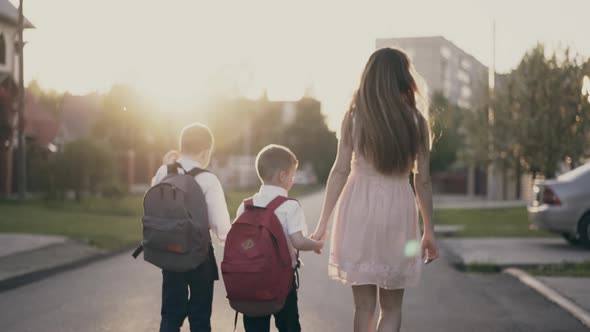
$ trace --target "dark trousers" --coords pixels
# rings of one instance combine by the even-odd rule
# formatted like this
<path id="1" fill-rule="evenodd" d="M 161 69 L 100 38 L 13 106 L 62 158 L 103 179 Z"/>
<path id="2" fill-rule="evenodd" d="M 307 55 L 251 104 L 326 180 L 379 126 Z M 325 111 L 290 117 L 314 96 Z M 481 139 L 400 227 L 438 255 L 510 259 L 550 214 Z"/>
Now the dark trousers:
<path id="1" fill-rule="evenodd" d="M 287 298 L 283 309 L 274 315 L 275 321 L 275 325 L 279 332 L 301 332 L 301 327 L 299 322 L 297 289 L 295 282 Z M 270 315 L 261 317 L 249 317 L 244 315 L 243 321 L 246 332 L 270 332 Z"/>
<path id="2" fill-rule="evenodd" d="M 182 272 L 162 271 L 163 277 L 162 296 L 162 300 L 160 332 L 179 332 L 184 320 L 188 317 L 191 332 L 211 332 L 211 326 L 210 321 L 212 310 L 212 306 L 214 281 L 218 279 L 218 271 L 212 251 L 211 252 L 211 257 L 197 268 L 187 272 Z"/>

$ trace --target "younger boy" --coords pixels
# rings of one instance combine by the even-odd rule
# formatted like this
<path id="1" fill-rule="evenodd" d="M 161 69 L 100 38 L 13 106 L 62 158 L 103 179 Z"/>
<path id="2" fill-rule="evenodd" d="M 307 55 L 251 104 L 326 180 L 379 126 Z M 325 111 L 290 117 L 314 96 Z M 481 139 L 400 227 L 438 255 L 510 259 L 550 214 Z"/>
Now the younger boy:
<path id="1" fill-rule="evenodd" d="M 179 332 L 184 320 L 188 316 L 191 331 L 207 332 L 211 331 L 210 317 L 211 318 L 214 281 L 219 279 L 216 260 L 213 252 L 213 248 L 210 244 L 208 260 L 189 272 L 175 272 L 163 270 L 162 300 L 160 332 Z M 209 163 L 214 144 L 213 136 L 208 127 L 200 124 L 193 124 L 182 129 L 180 137 L 180 152 L 169 152 L 164 159 L 165 165 L 161 166 L 152 181 L 152 185 L 159 183 L 168 173 L 168 166 L 172 164 L 178 166 L 176 171 L 182 174 L 196 168 L 203 169 L 207 167 Z M 217 177 L 210 172 L 202 172 L 195 176 L 195 180 L 203 192 L 207 207 L 209 228 L 223 244 L 231 225 L 230 219 L 222 187 Z"/>
<path id="2" fill-rule="evenodd" d="M 260 151 L 256 160 L 256 169 L 262 184 L 259 192 L 253 196 L 254 206 L 265 207 L 278 196 L 288 196 L 288 191 L 292 188 L 298 163 L 295 155 L 287 147 L 276 145 L 269 145 Z M 308 231 L 303 210 L 298 201 L 288 200 L 275 210 L 284 232 L 291 257 L 292 266 L 294 270 L 298 267 L 297 250 L 306 251 L 315 251 L 319 254 L 325 242 L 311 239 L 303 235 Z M 281 332 L 294 332 L 301 331 L 299 320 L 297 300 L 297 287 L 295 281 L 282 310 L 274 315 L 276 328 Z M 246 332 L 270 332 L 270 315 L 262 317 L 252 317 L 244 316 L 243 322 Z M 238 208 L 236 216 L 240 216 L 244 211 L 244 203 Z"/>

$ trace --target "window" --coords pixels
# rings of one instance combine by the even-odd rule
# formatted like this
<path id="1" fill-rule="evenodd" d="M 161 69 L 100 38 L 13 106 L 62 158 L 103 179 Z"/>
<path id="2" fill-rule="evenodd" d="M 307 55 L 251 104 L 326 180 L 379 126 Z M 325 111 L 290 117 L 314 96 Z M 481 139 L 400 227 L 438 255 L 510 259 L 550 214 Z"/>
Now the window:
<path id="1" fill-rule="evenodd" d="M 457 73 L 457 77 L 461 82 L 466 84 L 470 84 L 471 80 L 470 81 L 470 77 L 468 73 L 462 70 L 459 70 Z"/>
<path id="2" fill-rule="evenodd" d="M 472 94 L 472 91 L 470 87 L 466 86 L 462 86 L 461 91 L 461 96 L 467 98 L 471 98 Z"/>
<path id="3" fill-rule="evenodd" d="M 5 65 L 7 56 L 6 55 L 6 46 L 4 34 L 0 33 L 0 63 L 1 65 Z"/>
<path id="4" fill-rule="evenodd" d="M 442 57 L 446 59 L 450 59 L 452 54 L 451 55 L 451 50 L 446 46 L 441 46 L 440 51 Z"/>
<path id="5" fill-rule="evenodd" d="M 462 59 L 461 62 L 461 67 L 468 70 L 471 69 L 471 62 L 467 59 Z"/>
<path id="6" fill-rule="evenodd" d="M 449 81 L 448 68 L 448 62 L 445 58 L 441 59 L 441 77 L 440 79 L 443 86 L 447 84 L 447 81 Z"/>
<path id="7" fill-rule="evenodd" d="M 457 105 L 458 103 L 458 106 L 464 109 L 469 109 L 471 107 L 471 103 L 468 101 L 464 99 L 459 99 Z"/>

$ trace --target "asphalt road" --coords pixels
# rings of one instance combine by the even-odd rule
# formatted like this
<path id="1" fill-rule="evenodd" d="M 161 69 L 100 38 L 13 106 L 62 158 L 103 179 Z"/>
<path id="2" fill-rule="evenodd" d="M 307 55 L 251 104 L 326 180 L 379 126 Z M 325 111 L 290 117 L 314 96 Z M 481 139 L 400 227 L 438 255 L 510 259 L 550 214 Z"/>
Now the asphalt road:
<path id="1" fill-rule="evenodd" d="M 157 331 L 159 322 L 161 271 L 142 261 L 134 261 L 129 254 L 122 254 L 78 269 L 69 271 L 16 289 L 0 293 L 0 332 L 44 331 L 49 332 L 112 331 L 118 332 L 135 331 Z M 445 259 L 443 249 L 443 257 L 432 265 L 425 267 L 421 286 L 406 291 L 402 331 L 562 331 L 566 332 L 587 331 L 584 327 L 567 313 L 507 275 L 499 274 L 467 274 L 454 270 Z M 309 332 L 352 331 L 352 296 L 349 288 L 327 278 L 327 250 L 320 256 L 310 253 L 303 254 L 305 265 L 301 273 L 300 307 L 303 330 Z M 234 313 L 226 302 L 224 286 L 220 281 L 216 286 L 212 321 L 213 331 L 232 331 Z M 311 230 L 316 222 L 321 202 L 321 193 L 302 200 Z M 182 331 L 189 331 L 187 321 Z M 217 249 L 217 255 L 221 258 L 221 249 Z M 243 331 L 240 324 L 237 331 Z"/>

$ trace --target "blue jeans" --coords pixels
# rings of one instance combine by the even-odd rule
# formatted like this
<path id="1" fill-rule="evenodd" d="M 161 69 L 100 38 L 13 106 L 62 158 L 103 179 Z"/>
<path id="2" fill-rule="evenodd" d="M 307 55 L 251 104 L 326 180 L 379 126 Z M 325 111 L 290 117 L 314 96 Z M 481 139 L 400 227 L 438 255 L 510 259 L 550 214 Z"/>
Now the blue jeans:
<path id="1" fill-rule="evenodd" d="M 162 300 L 160 332 L 179 332 L 184 320 L 188 317 L 191 332 L 211 332 L 210 318 L 211 318 L 214 283 L 218 278 L 217 265 L 211 248 L 211 254 L 208 260 L 195 269 L 187 272 L 175 272 L 163 270 Z"/>

